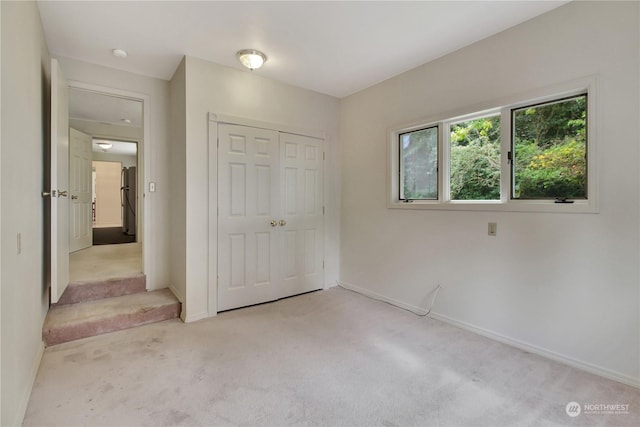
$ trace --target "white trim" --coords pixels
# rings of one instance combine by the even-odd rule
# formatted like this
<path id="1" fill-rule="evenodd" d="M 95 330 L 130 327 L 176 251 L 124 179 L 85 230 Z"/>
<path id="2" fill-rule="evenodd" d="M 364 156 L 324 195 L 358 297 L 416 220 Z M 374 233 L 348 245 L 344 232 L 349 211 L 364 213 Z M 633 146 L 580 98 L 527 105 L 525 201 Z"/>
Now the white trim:
<path id="1" fill-rule="evenodd" d="M 180 302 L 180 303 L 184 305 L 185 303 L 185 295 L 184 295 L 177 290 L 173 284 L 172 284 L 168 286 L 168 288 Z"/>
<path id="2" fill-rule="evenodd" d="M 180 318 L 185 323 L 190 323 L 205 319 L 211 316 L 206 312 L 202 312 L 195 315 L 186 316 L 185 311 L 186 310 L 182 310 Z"/>
<path id="3" fill-rule="evenodd" d="M 15 411 L 16 419 L 9 425 L 14 425 L 18 426 L 22 424 L 26 412 L 33 388 L 45 349 L 44 342 L 40 341 L 36 354 L 30 369 L 26 388 L 21 394 L 16 412 Z"/>
<path id="4" fill-rule="evenodd" d="M 208 123 L 209 127 L 208 148 L 208 195 L 209 199 L 208 208 L 208 257 L 208 312 L 209 316 L 213 316 L 217 315 L 218 297 L 217 299 L 218 281 L 217 251 L 218 247 L 218 142 L 218 122 L 210 119 L 216 116 L 210 114 Z"/>
<path id="5" fill-rule="evenodd" d="M 146 289 L 155 289 L 154 274 L 154 270 L 152 266 L 151 248 L 154 247 L 150 242 L 153 238 L 151 231 L 151 223 L 152 219 L 150 205 L 148 189 L 148 183 L 153 180 L 151 174 L 151 142 L 153 139 L 151 132 L 150 119 L 150 112 L 151 106 L 150 95 L 142 93 L 108 87 L 71 80 L 68 83 L 70 88 L 80 89 L 110 96 L 114 96 L 143 102 L 143 136 L 142 141 L 138 141 L 137 152 L 137 162 L 139 171 L 141 164 L 143 169 L 142 180 L 142 185 L 137 186 L 142 190 L 138 197 L 142 196 L 142 203 L 139 204 L 142 208 L 143 227 L 141 228 L 136 224 L 138 232 L 142 228 L 143 272 L 146 276 Z"/>
<path id="6" fill-rule="evenodd" d="M 598 213 L 598 169 L 599 159 L 597 147 L 600 138 L 598 125 L 600 118 L 597 108 L 598 86 L 598 75 L 593 75 L 571 81 L 557 84 L 469 107 L 463 108 L 388 128 L 387 191 L 387 208 L 396 209 L 486 211 L 569 213 Z M 511 109 L 581 94 L 587 92 L 587 109 L 589 117 L 587 123 L 587 185 L 587 200 L 575 200 L 569 204 L 558 204 L 551 200 L 512 200 L 510 193 L 511 168 L 507 161 L 507 152 L 511 150 Z M 444 135 L 449 124 L 495 114 L 501 115 L 501 179 L 500 183 L 501 199 L 494 201 L 457 201 L 449 200 L 449 158 L 448 135 Z M 411 200 L 409 204 L 400 199 L 399 135 L 404 133 L 435 126 L 439 126 L 438 161 L 438 200 Z"/>
<path id="7" fill-rule="evenodd" d="M 432 312 L 427 316 L 429 317 L 502 343 L 555 361 L 574 368 L 578 369 L 634 387 L 640 388 L 640 378 L 636 378 L 626 375 L 568 356 L 519 340 L 504 335 L 490 330 L 473 325 L 469 323 L 457 320 L 442 314 Z M 385 296 L 361 287 L 343 282 L 338 282 L 338 285 L 344 288 L 361 294 L 368 297 L 385 302 L 403 309 L 418 313 L 425 312 L 424 308 L 413 306 Z"/>
<path id="8" fill-rule="evenodd" d="M 287 133 L 319 139 L 326 140 L 326 132 L 322 131 L 317 131 L 273 123 L 267 122 L 236 116 L 209 112 L 209 121 L 239 125 L 263 129 L 271 130 L 283 133 Z"/>
<path id="9" fill-rule="evenodd" d="M 429 317 L 494 340 L 523 350 L 587 372 L 625 384 L 633 387 L 640 388 L 640 378 L 636 378 L 626 375 L 568 356 L 522 341 L 503 335 L 499 333 L 448 317 L 444 315 L 432 312 Z"/>
<path id="10" fill-rule="evenodd" d="M 368 289 L 364 288 L 345 282 L 338 281 L 337 285 L 348 290 L 358 293 L 363 295 L 392 305 L 415 313 L 426 313 L 426 310 L 423 308 L 404 303 L 398 300 L 393 299 Z"/>

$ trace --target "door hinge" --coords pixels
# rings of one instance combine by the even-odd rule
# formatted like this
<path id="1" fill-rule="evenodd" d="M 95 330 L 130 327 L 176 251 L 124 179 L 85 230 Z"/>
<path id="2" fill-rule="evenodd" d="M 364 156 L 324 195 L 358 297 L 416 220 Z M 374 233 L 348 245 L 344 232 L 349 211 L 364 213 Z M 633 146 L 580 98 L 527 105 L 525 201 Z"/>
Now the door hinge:
<path id="1" fill-rule="evenodd" d="M 512 151 L 508 151 L 510 152 L 507 152 L 507 157 L 508 163 L 512 163 L 513 160 Z"/>
<path id="2" fill-rule="evenodd" d="M 326 160 L 326 154 L 327 153 L 323 152 L 323 160 Z"/>
<path id="3" fill-rule="evenodd" d="M 217 138 L 217 146 L 219 149 L 219 138 Z"/>
<path id="4" fill-rule="evenodd" d="M 325 206 L 323 206 L 322 209 L 323 215 L 325 215 Z"/>
<path id="5" fill-rule="evenodd" d="M 324 270 L 325 266 L 325 262 L 323 259 L 322 267 Z"/>

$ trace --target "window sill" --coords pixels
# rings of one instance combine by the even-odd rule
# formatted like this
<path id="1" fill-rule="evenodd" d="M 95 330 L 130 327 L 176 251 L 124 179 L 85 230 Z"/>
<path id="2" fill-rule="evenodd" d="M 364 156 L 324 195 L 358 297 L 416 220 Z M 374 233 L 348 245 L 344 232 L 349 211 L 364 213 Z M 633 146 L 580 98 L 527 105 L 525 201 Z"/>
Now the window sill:
<path id="1" fill-rule="evenodd" d="M 594 214 L 598 213 L 597 205 L 593 202 L 582 200 L 577 200 L 572 203 L 558 203 L 548 200 L 535 201 L 531 200 L 524 201 L 516 200 L 506 202 L 496 201 L 453 201 L 449 202 L 429 201 L 419 201 L 415 200 L 409 203 L 394 200 L 387 203 L 387 207 L 391 209 L 424 210 L 467 211 L 510 212 L 553 213 L 589 213 Z"/>

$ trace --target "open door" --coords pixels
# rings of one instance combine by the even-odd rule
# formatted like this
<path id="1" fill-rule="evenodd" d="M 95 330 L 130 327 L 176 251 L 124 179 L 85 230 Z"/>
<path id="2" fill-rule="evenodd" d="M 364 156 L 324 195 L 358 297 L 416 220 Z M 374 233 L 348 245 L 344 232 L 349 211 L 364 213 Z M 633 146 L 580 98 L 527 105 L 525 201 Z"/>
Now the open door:
<path id="1" fill-rule="evenodd" d="M 70 220 L 69 252 L 73 252 L 92 246 L 92 213 L 91 209 L 92 185 L 92 137 L 71 127 L 69 133 L 69 191 L 71 196 L 70 205 Z"/>
<path id="2" fill-rule="evenodd" d="M 52 58 L 51 71 L 51 186 L 50 192 L 51 198 L 51 222 L 50 226 L 51 234 L 50 244 L 51 260 L 51 303 L 56 303 L 63 293 L 69 283 L 69 204 L 68 200 L 69 176 L 69 129 L 68 96 L 68 84 L 61 71 L 57 60 Z"/>

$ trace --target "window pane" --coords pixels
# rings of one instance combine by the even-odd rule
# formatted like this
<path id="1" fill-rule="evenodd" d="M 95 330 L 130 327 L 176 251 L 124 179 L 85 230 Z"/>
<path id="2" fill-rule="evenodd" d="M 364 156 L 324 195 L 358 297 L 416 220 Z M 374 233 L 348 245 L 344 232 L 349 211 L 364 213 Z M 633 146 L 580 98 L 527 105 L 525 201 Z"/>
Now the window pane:
<path id="1" fill-rule="evenodd" d="M 437 190 L 438 184 L 437 177 L 438 173 L 437 169 L 438 165 L 438 129 L 437 126 L 429 128 L 411 132 L 400 134 L 400 162 L 401 178 L 400 199 L 437 199 Z"/>
<path id="2" fill-rule="evenodd" d="M 538 199 L 555 198 L 586 199 L 587 193 L 586 122 L 587 118 L 586 105 L 587 95 L 582 95 L 571 98 L 512 110 L 513 136 L 513 184 L 512 199 Z"/>
<path id="3" fill-rule="evenodd" d="M 452 200 L 500 200 L 500 117 L 496 115 L 450 124 L 450 192 Z"/>

